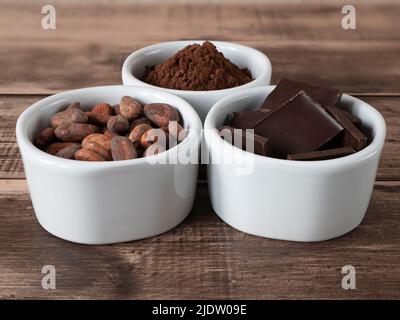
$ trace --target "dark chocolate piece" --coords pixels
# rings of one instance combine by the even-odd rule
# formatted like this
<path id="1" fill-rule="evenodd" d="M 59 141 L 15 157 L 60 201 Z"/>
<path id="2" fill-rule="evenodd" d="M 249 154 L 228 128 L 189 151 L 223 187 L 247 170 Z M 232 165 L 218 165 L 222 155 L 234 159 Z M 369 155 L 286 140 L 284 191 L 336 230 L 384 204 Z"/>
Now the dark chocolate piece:
<path id="1" fill-rule="evenodd" d="M 352 154 L 356 152 L 352 147 L 343 147 L 339 148 L 331 149 L 321 151 L 317 151 L 305 153 L 289 154 L 287 157 L 288 161 L 289 160 L 308 161 L 315 160 L 325 160 L 337 158 L 345 156 Z"/>
<path id="2" fill-rule="evenodd" d="M 253 127 L 260 119 L 264 118 L 265 114 L 270 110 L 255 110 L 255 111 L 233 112 L 230 119 L 227 123 L 229 126 L 240 129 L 246 129 L 253 128 Z"/>
<path id="3" fill-rule="evenodd" d="M 356 127 L 360 127 L 361 125 L 361 119 L 359 118 L 347 111 L 337 107 L 332 107 L 331 105 L 331 108 L 335 108 L 340 110 Z"/>
<path id="4" fill-rule="evenodd" d="M 255 134 L 268 138 L 273 152 L 275 156 L 286 159 L 287 155 L 290 154 L 315 151 L 342 132 L 343 128 L 327 111 L 314 101 L 303 91 L 279 107 L 266 113 L 264 118 L 254 125 Z"/>
<path id="5" fill-rule="evenodd" d="M 247 145 L 249 137 L 246 138 L 246 130 L 234 128 L 230 126 L 222 126 L 219 130 L 222 137 L 230 143 L 236 146 L 238 139 L 241 139 L 242 143 L 241 149 L 247 151 Z M 269 139 L 258 135 L 254 134 L 254 153 L 265 156 L 271 156 L 271 150 L 269 144 Z M 227 133 L 223 131 L 227 129 Z"/>
<path id="6" fill-rule="evenodd" d="M 261 110 L 266 109 L 272 109 L 276 108 L 280 106 L 301 91 L 305 91 L 305 93 L 318 103 L 323 106 L 329 105 L 332 106 L 336 106 L 340 101 L 342 95 L 342 91 L 338 89 L 316 86 L 296 81 L 285 79 L 279 81 L 276 87 L 267 97 L 260 108 Z"/>
<path id="7" fill-rule="evenodd" d="M 365 147 L 367 143 L 367 138 L 346 116 L 341 109 L 332 107 L 327 105 L 326 108 L 331 115 L 342 125 L 345 130 L 342 139 L 342 146 L 349 146 L 353 147 L 357 151 L 358 151 Z"/>

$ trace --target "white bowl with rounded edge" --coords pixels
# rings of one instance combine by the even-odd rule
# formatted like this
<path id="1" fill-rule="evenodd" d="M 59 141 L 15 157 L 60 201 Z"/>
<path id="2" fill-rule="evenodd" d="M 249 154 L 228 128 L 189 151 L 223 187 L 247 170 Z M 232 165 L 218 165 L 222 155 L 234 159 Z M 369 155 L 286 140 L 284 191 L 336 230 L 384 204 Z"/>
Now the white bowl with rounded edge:
<path id="1" fill-rule="evenodd" d="M 220 137 L 216 129 L 224 123 L 227 115 L 234 111 L 256 110 L 275 86 L 249 89 L 229 96 L 217 102 L 210 111 L 205 121 L 204 134 L 207 147 L 210 153 L 210 163 L 208 167 L 208 181 L 212 206 L 219 217 L 234 228 L 254 235 L 277 239 L 308 242 L 327 240 L 347 233 L 358 226 L 364 218 L 371 195 L 381 152 L 384 144 L 386 129 L 385 121 L 379 112 L 365 102 L 347 95 L 342 96 L 341 104 L 361 119 L 366 129 L 371 132 L 372 140 L 366 148 L 354 154 L 337 159 L 318 161 L 293 161 L 271 158 L 253 154 L 234 147 Z M 218 157 L 221 152 L 225 158 Z"/>
<path id="2" fill-rule="evenodd" d="M 181 97 L 190 103 L 198 113 L 203 122 L 208 112 L 215 103 L 222 98 L 230 94 L 249 88 L 268 85 L 270 84 L 272 69 L 270 61 L 266 55 L 256 49 L 235 43 L 216 41 L 211 41 L 224 56 L 239 67 L 248 69 L 251 73 L 253 80 L 246 84 L 236 87 L 221 90 L 199 91 L 175 90 L 154 86 L 140 80 L 144 74 L 146 65 L 152 65 L 162 63 L 186 46 L 195 43 L 202 43 L 206 40 L 191 40 L 187 41 L 176 41 L 160 43 L 139 49 L 128 56 L 123 65 L 122 70 L 122 81 L 124 85 L 132 85 L 156 88 L 176 95 Z"/>
<path id="3" fill-rule="evenodd" d="M 191 210 L 195 194 L 197 180 L 198 164 L 190 164 L 165 164 L 166 157 L 173 158 L 199 147 L 197 135 L 201 134 L 201 122 L 195 110 L 184 100 L 171 94 L 150 88 L 115 86 L 104 86 L 74 90 L 54 95 L 35 103 L 22 113 L 17 122 L 16 130 L 17 140 L 21 153 L 33 205 L 38 221 L 50 233 L 66 240 L 87 244 L 105 244 L 128 241 L 149 237 L 168 231 L 184 220 Z M 88 162 L 65 159 L 50 155 L 36 148 L 31 142 L 34 134 L 49 125 L 50 116 L 61 110 L 68 104 L 79 100 L 83 106 L 90 106 L 100 102 L 115 104 L 125 95 L 132 96 L 145 103 L 158 102 L 168 103 L 178 109 L 181 114 L 185 127 L 189 132 L 187 138 L 170 150 L 151 157 L 120 161 L 100 162 Z M 148 163 L 149 159 L 158 164 Z"/>

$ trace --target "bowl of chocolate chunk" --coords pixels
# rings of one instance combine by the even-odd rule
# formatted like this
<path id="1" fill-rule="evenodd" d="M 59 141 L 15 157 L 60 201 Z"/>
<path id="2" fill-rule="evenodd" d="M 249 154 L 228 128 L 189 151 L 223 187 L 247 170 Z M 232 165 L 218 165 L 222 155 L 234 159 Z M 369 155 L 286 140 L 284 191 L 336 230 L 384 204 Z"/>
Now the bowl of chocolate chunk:
<path id="1" fill-rule="evenodd" d="M 122 66 L 122 80 L 124 85 L 131 85 L 151 87 L 155 87 L 182 97 L 194 107 L 203 121 L 207 113 L 215 102 L 229 94 L 245 89 L 269 84 L 272 70 L 271 64 L 267 56 L 256 49 L 235 43 L 215 41 L 194 40 L 190 41 L 179 41 L 167 42 L 149 46 L 138 50 L 129 55 Z"/>
<path id="2" fill-rule="evenodd" d="M 209 152 L 208 179 L 212 206 L 220 218 L 235 228 L 254 235 L 277 239 L 308 242 L 326 240 L 346 234 L 355 228 L 362 222 L 368 207 L 385 138 L 386 128 L 384 119 L 376 109 L 360 99 L 344 94 L 340 90 L 284 79 L 275 86 L 253 88 L 236 93 L 222 99 L 213 106 L 206 118 L 204 137 Z"/>
<path id="3" fill-rule="evenodd" d="M 101 86 L 74 90 L 56 94 L 36 102 L 22 113 L 17 121 L 16 134 L 35 213 L 40 224 L 50 233 L 66 240 L 86 244 L 104 244 L 135 240 L 152 236 L 168 231 L 180 223 L 189 213 L 193 205 L 197 181 L 198 163 L 187 158 L 187 154 L 198 154 L 201 131 L 201 122 L 195 110 L 184 100 L 171 94 L 150 88 L 115 86 Z"/>

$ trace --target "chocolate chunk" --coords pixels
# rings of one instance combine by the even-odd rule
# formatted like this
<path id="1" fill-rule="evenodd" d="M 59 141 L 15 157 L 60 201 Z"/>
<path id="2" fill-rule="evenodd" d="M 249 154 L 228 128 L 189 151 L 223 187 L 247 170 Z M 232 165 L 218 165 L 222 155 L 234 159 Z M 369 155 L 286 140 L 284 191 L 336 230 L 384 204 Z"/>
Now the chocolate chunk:
<path id="1" fill-rule="evenodd" d="M 331 106 L 331 108 L 333 108 L 337 109 L 343 113 L 356 127 L 360 127 L 361 125 L 361 119 L 355 116 L 349 112 L 345 110 L 341 109 L 340 108 Z"/>
<path id="2" fill-rule="evenodd" d="M 299 160 L 303 161 L 320 160 L 325 160 L 337 158 L 345 156 L 352 154 L 356 152 L 352 147 L 342 147 L 340 148 L 330 149 L 321 151 L 317 151 L 305 153 L 289 154 L 287 157 L 288 160 Z"/>
<path id="3" fill-rule="evenodd" d="M 312 85 L 300 82 L 286 79 L 281 79 L 275 89 L 268 95 L 266 99 L 263 103 L 260 109 L 273 109 L 278 107 L 293 97 L 301 91 L 305 91 L 305 93 L 318 103 L 323 106 L 328 105 L 332 106 L 336 106 L 339 102 L 342 95 L 342 91 L 338 89 L 332 88 L 328 88 L 317 86 Z"/>
<path id="4" fill-rule="evenodd" d="M 219 129 L 221 136 L 226 140 L 232 144 L 238 147 L 237 141 L 241 139 L 242 143 L 241 144 L 241 149 L 247 151 L 247 145 L 249 141 L 250 141 L 248 135 L 246 139 L 246 131 L 241 129 L 234 128 L 230 126 L 224 126 Z M 265 156 L 271 156 L 271 150 L 269 144 L 269 139 L 258 135 L 254 134 L 254 153 Z"/>
<path id="5" fill-rule="evenodd" d="M 346 116 L 339 108 L 335 108 L 330 106 L 326 106 L 326 108 L 331 115 L 341 124 L 345 130 L 341 140 L 342 142 L 342 146 L 348 146 L 353 147 L 357 151 L 358 151 L 365 147 L 367 143 L 367 138 Z"/>
<path id="6" fill-rule="evenodd" d="M 286 158 L 290 154 L 315 151 L 342 132 L 343 128 L 336 120 L 317 103 L 310 98 L 303 90 L 294 97 L 279 107 L 265 113 L 264 118 L 262 118 L 254 126 L 255 134 L 268 138 L 274 155 L 281 158 Z"/>
<path id="7" fill-rule="evenodd" d="M 234 112 L 232 113 L 231 118 L 228 122 L 227 124 L 232 127 L 240 129 L 246 129 L 253 128 L 253 127 L 260 119 L 264 118 L 265 115 L 268 110 L 256 110 L 256 111 Z"/>

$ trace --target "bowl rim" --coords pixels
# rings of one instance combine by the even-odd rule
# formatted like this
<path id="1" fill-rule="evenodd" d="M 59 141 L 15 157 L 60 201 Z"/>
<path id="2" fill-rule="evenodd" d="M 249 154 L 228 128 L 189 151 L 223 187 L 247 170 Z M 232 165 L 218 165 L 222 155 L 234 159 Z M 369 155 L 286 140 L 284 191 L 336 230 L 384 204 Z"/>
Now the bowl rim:
<path id="1" fill-rule="evenodd" d="M 270 79 L 272 72 L 272 65 L 270 59 L 262 52 L 254 48 L 242 44 L 231 42 L 207 40 L 183 40 L 181 41 L 168 41 L 155 44 L 141 48 L 131 53 L 124 61 L 121 72 L 123 84 L 127 86 L 131 86 L 126 82 L 135 83 L 131 85 L 139 85 L 152 88 L 160 89 L 176 95 L 187 96 L 191 95 L 198 96 L 206 95 L 211 93 L 218 94 L 229 94 L 237 90 L 241 90 L 264 84 L 262 79 L 268 74 Z M 182 47 L 192 44 L 205 42 L 206 41 L 211 41 L 217 48 L 220 46 L 228 46 L 233 47 L 237 50 L 246 51 L 248 52 L 243 56 L 250 60 L 250 55 L 257 56 L 264 64 L 260 64 L 260 68 L 263 67 L 263 69 L 258 77 L 256 77 L 249 82 L 242 85 L 230 88 L 215 90 L 196 91 L 192 90 L 182 90 L 166 88 L 152 85 L 145 82 L 134 76 L 131 71 L 132 66 L 135 65 L 137 56 L 141 55 L 153 50 L 174 45 L 178 45 Z"/>
<path id="2" fill-rule="evenodd" d="M 200 138 L 202 127 L 201 121 L 197 113 L 187 101 L 179 97 L 158 89 L 150 88 L 146 88 L 138 86 L 110 85 L 100 86 L 88 87 L 71 90 L 66 91 L 49 96 L 36 102 L 31 105 L 21 113 L 17 120 L 16 127 L 16 136 L 19 147 L 23 156 L 29 156 L 36 162 L 41 162 L 45 164 L 62 168 L 75 169 L 94 170 L 129 166 L 145 164 L 151 164 L 148 160 L 157 161 L 165 158 L 168 159 L 172 156 L 177 156 L 184 149 L 190 148 L 189 144 L 196 134 Z M 90 92 L 98 90 L 126 90 L 132 93 L 133 97 L 135 92 L 143 92 L 152 95 L 162 96 L 166 103 L 182 106 L 179 110 L 184 121 L 190 125 L 190 129 L 186 138 L 181 142 L 172 148 L 153 156 L 146 158 L 145 157 L 127 160 L 115 161 L 79 161 L 72 159 L 66 159 L 49 154 L 35 146 L 28 136 L 27 129 L 27 124 L 31 116 L 41 112 L 45 109 L 47 105 L 60 99 L 69 97 L 72 94 L 79 94 L 90 95 Z"/>
<path id="3" fill-rule="evenodd" d="M 230 95 L 221 99 L 214 104 L 207 115 L 204 125 L 204 137 L 207 145 L 215 145 L 208 148 L 223 148 L 225 152 L 231 152 L 233 155 L 262 162 L 266 164 L 282 165 L 293 168 L 315 168 L 320 167 L 324 168 L 334 166 L 334 167 L 345 166 L 353 163 L 357 163 L 373 156 L 381 151 L 384 144 L 386 132 L 386 126 L 385 121 L 380 112 L 366 102 L 347 94 L 343 94 L 344 98 L 354 103 L 360 103 L 362 107 L 367 109 L 373 124 L 373 126 L 376 131 L 371 141 L 364 149 L 349 155 L 334 159 L 310 161 L 300 160 L 295 161 L 291 160 L 274 158 L 251 153 L 234 146 L 223 139 L 218 133 L 217 129 L 214 124 L 216 117 L 228 106 L 237 99 L 246 96 L 252 96 L 269 90 L 268 94 L 277 86 L 269 85 L 244 90 Z"/>

